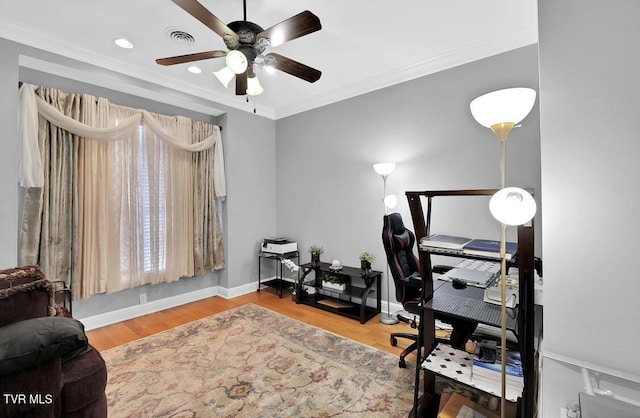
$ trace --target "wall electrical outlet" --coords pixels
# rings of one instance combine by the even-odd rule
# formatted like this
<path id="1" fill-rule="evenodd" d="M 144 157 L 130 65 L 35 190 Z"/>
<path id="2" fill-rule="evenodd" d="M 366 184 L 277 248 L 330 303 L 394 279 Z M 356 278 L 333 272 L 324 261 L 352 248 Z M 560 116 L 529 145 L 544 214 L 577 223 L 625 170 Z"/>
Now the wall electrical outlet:
<path id="1" fill-rule="evenodd" d="M 146 304 L 147 302 L 147 294 L 145 293 L 139 294 L 140 304 Z"/>

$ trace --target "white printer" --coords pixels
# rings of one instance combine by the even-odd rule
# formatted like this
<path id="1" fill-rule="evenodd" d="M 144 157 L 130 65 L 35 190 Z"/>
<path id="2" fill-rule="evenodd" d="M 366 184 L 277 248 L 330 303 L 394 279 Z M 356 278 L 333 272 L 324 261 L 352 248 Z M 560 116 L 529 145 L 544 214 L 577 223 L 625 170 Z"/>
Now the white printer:
<path id="1" fill-rule="evenodd" d="M 297 251 L 297 242 L 290 241 L 286 238 L 267 238 L 263 240 L 262 247 L 263 252 L 278 254 L 284 254 L 292 252 Z"/>

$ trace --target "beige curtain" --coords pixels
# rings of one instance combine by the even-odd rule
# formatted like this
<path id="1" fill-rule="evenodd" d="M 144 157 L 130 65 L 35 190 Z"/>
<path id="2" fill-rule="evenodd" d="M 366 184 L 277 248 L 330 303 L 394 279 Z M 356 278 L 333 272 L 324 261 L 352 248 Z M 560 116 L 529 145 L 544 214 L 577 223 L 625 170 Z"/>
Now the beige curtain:
<path id="1" fill-rule="evenodd" d="M 38 101 L 39 121 L 38 142 L 43 158 L 44 186 L 26 188 L 21 263 L 40 264 L 50 277 L 64 280 L 71 285 L 76 298 L 85 298 L 97 293 L 109 293 L 146 284 L 154 284 L 202 274 L 224 267 L 224 255 L 214 189 L 224 192 L 224 181 L 214 178 L 223 166 L 223 160 L 214 160 L 217 152 L 222 152 L 218 127 L 179 116 L 166 116 L 143 111 L 142 123 L 134 124 L 140 110 L 111 104 L 105 99 L 85 95 L 75 98 L 77 110 L 63 113 L 81 123 L 69 121 Z M 63 200 L 74 207 L 59 212 L 33 198 L 40 189 L 41 202 Z M 67 131 L 56 127 L 45 118 L 53 120 L 75 131 L 101 138 L 97 140 L 72 135 Z M 54 256 L 67 261 L 65 272 L 61 268 L 42 264 Z M 56 142 L 63 142 L 67 149 L 63 157 L 57 158 L 59 152 L 46 152 L 47 146 L 54 147 Z M 38 97 L 45 99 L 53 94 L 69 96 L 55 90 L 38 88 Z M 50 229 L 66 239 L 51 239 L 44 232 Z M 49 244 L 45 241 L 66 243 L 64 251 Z M 57 170 L 64 172 L 64 180 L 58 180 Z M 75 140 L 56 139 L 63 134 Z M 52 223 L 50 216 L 56 216 L 62 220 Z M 35 161 L 39 156 L 30 155 L 28 160 Z M 55 107 L 65 110 L 69 105 Z"/>
<path id="2" fill-rule="evenodd" d="M 38 144 L 43 160 L 43 170 L 47 175 L 48 182 L 42 187 L 26 189 L 23 204 L 23 215 L 21 231 L 20 265 L 28 265 L 39 264 L 49 277 L 64 281 L 69 285 L 72 281 L 74 266 L 74 243 L 77 238 L 78 225 L 77 173 L 78 137 L 52 124 L 43 118 L 38 118 Z M 39 88 L 37 94 L 47 103 L 65 115 L 75 119 L 80 119 L 81 109 L 81 96 L 76 94 L 67 94 L 54 89 Z"/>
<path id="3" fill-rule="evenodd" d="M 192 155 L 193 161 L 194 201 L 193 211 L 194 227 L 194 260 L 195 274 L 200 275 L 206 272 L 224 268 L 224 256 L 217 204 L 216 188 L 214 184 L 214 173 L 212 161 L 215 161 L 215 153 L 223 150 L 212 148 Z M 219 127 L 198 121 L 193 121 L 193 140 L 197 142 L 212 135 L 217 130 L 219 135 Z"/>

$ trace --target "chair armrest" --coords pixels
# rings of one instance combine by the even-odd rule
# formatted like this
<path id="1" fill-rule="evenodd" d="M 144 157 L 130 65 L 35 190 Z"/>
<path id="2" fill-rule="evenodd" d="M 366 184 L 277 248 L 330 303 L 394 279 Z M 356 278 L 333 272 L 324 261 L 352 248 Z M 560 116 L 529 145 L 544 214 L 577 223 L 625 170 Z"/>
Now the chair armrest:
<path id="1" fill-rule="evenodd" d="M 414 272 L 412 275 L 400 278 L 400 280 L 405 286 L 418 288 L 422 287 L 422 278 L 418 272 Z"/>

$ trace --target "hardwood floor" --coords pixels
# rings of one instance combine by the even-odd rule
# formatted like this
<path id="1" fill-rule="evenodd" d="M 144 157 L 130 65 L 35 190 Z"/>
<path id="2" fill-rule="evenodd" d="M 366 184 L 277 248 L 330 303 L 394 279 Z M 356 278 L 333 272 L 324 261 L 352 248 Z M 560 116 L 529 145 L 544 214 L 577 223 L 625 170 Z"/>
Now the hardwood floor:
<path id="1" fill-rule="evenodd" d="M 87 332 L 91 344 L 100 352 L 149 335 L 153 334 L 214 314 L 249 303 L 256 304 L 325 330 L 399 356 L 400 352 L 411 343 L 405 339 L 399 339 L 396 347 L 391 347 L 389 334 L 393 332 L 417 333 L 408 324 L 401 322 L 395 325 L 383 325 L 376 316 L 363 325 L 357 321 L 315 308 L 293 302 L 289 294 L 284 295 L 281 300 L 272 289 L 264 289 L 260 292 L 255 292 L 228 300 L 221 297 L 213 297 L 178 307 L 129 320 Z M 415 352 L 406 358 L 412 362 L 415 358 Z"/>

